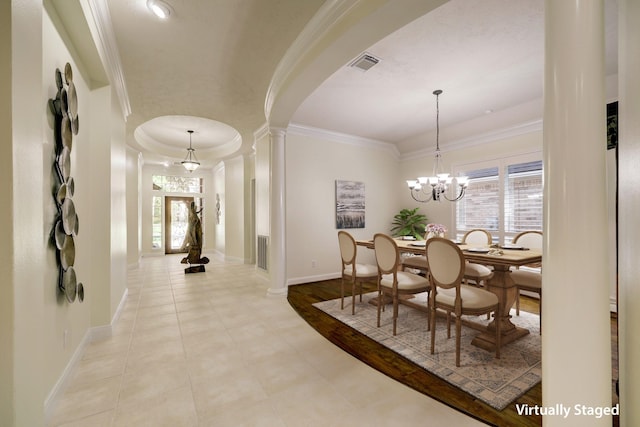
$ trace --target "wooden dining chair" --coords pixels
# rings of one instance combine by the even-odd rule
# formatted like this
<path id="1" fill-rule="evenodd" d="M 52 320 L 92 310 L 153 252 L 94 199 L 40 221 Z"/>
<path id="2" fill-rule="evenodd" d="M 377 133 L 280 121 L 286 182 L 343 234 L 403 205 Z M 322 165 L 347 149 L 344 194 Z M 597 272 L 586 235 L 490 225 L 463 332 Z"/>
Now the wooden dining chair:
<path id="1" fill-rule="evenodd" d="M 493 276 L 493 271 L 489 268 L 481 264 L 466 262 L 465 267 L 464 280 L 466 284 L 469 284 L 469 280 L 473 281 L 476 286 L 480 286 Z M 466 232 L 463 237 L 461 243 L 472 246 L 477 245 L 483 247 L 492 244 L 492 236 L 490 232 L 484 229 L 473 229 Z"/>
<path id="2" fill-rule="evenodd" d="M 381 310 L 385 304 L 385 298 L 387 295 L 391 297 L 393 306 L 393 335 L 396 335 L 399 299 L 400 295 L 417 294 L 429 291 L 431 287 L 427 278 L 418 275 L 403 271 L 399 271 L 400 259 L 400 254 L 396 243 L 393 238 L 385 234 L 377 233 L 374 237 L 374 250 L 377 264 L 378 274 L 378 299 L 377 326 L 380 327 L 380 322 Z M 431 326 L 427 318 L 427 329 Z"/>
<path id="3" fill-rule="evenodd" d="M 435 353 L 436 311 L 440 309 L 445 311 L 447 315 L 448 338 L 450 338 L 450 329 L 451 313 L 455 315 L 456 337 L 456 366 L 460 366 L 461 315 L 477 315 L 494 313 L 496 319 L 500 319 L 500 303 L 497 295 L 484 289 L 462 285 L 465 261 L 462 251 L 456 244 L 447 239 L 437 237 L 427 241 L 426 256 L 431 286 L 430 302 L 431 334 L 431 354 Z M 496 358 L 500 358 L 501 335 L 500 322 L 496 320 L 495 324 L 496 344 Z"/>
<path id="4" fill-rule="evenodd" d="M 366 281 L 375 282 L 378 275 L 378 271 L 377 266 L 369 264 L 357 264 L 357 247 L 356 242 L 352 235 L 345 231 L 338 231 L 338 238 L 341 256 L 342 270 L 341 293 L 341 309 L 345 309 L 344 308 L 345 280 L 351 283 L 352 291 L 352 314 L 355 314 L 356 284 L 359 284 L 359 289 L 360 301 L 362 301 L 362 283 Z"/>
<path id="5" fill-rule="evenodd" d="M 427 272 L 426 258 L 423 253 L 418 255 L 408 256 L 401 259 L 401 270 L 405 272 L 407 268 L 420 271 L 422 275 L 426 276 Z"/>
<path id="6" fill-rule="evenodd" d="M 511 271 L 510 275 L 517 289 L 516 300 L 516 315 L 520 315 L 520 291 L 522 290 L 538 294 L 539 302 L 539 320 L 540 324 L 539 329 L 541 335 L 542 299 L 542 285 L 541 264 L 529 265 Z M 527 248 L 542 250 L 542 240 L 543 234 L 539 231 L 525 231 L 516 235 L 513 240 L 513 243 Z"/>

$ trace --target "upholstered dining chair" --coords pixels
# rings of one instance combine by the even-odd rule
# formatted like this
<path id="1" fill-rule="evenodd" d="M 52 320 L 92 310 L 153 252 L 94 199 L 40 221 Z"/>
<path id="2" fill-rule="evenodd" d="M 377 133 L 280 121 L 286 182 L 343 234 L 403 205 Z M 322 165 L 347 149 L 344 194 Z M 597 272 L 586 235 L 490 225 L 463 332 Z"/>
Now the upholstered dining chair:
<path id="1" fill-rule="evenodd" d="M 362 283 L 365 281 L 375 282 L 378 275 L 377 266 L 369 264 L 359 264 L 356 262 L 357 254 L 357 247 L 356 242 L 352 235 L 345 231 L 338 231 L 338 238 L 341 256 L 342 268 L 341 295 L 341 309 L 345 309 L 344 308 L 345 280 L 351 283 L 352 289 L 352 314 L 355 314 L 356 284 L 359 284 L 359 289 L 360 301 L 362 301 Z"/>
<path id="2" fill-rule="evenodd" d="M 418 270 L 426 276 L 427 273 L 426 258 L 424 255 L 417 255 L 413 256 L 408 256 L 401 259 L 401 270 L 404 271 L 408 268 L 415 270 Z"/>
<path id="3" fill-rule="evenodd" d="M 516 313 L 519 317 L 520 311 L 520 291 L 522 290 L 538 294 L 539 300 L 540 320 L 540 334 L 541 332 L 542 302 L 542 284 L 541 265 L 527 266 L 511 271 L 511 278 L 516 286 L 517 290 L 516 299 Z M 542 243 L 543 235 L 541 231 L 524 231 L 514 236 L 513 243 L 523 247 L 540 250 L 542 249 L 543 241 Z"/>
<path id="4" fill-rule="evenodd" d="M 456 244 L 446 239 L 437 237 L 427 240 L 426 256 L 431 286 L 430 300 L 431 348 L 431 355 L 435 350 L 436 310 L 445 310 L 447 317 L 448 337 L 450 337 L 450 330 L 451 314 L 455 314 L 456 338 L 456 366 L 460 366 L 461 315 L 477 315 L 494 313 L 496 319 L 500 319 L 500 304 L 497 295 L 487 290 L 475 287 L 462 285 L 465 261 L 462 251 Z M 496 358 L 500 358 L 501 335 L 500 322 L 496 320 L 495 324 L 496 342 Z"/>
<path id="5" fill-rule="evenodd" d="M 423 293 L 430 291 L 430 284 L 427 278 L 407 272 L 399 270 L 400 260 L 400 254 L 397 245 L 391 236 L 381 233 L 374 234 L 374 249 L 378 271 L 378 299 L 377 326 L 380 327 L 380 322 L 381 310 L 385 304 L 385 298 L 387 295 L 391 297 L 393 306 L 393 335 L 396 336 L 399 298 L 402 295 Z M 427 328 L 431 327 L 427 319 Z"/>
<path id="6" fill-rule="evenodd" d="M 467 285 L 471 279 L 477 286 L 482 286 L 482 283 L 485 282 L 493 276 L 493 273 L 491 269 L 481 264 L 466 262 L 465 267 L 464 280 Z M 492 244 L 492 236 L 489 231 L 482 229 L 473 229 L 466 232 L 463 236 L 461 243 L 463 244 L 484 246 Z"/>

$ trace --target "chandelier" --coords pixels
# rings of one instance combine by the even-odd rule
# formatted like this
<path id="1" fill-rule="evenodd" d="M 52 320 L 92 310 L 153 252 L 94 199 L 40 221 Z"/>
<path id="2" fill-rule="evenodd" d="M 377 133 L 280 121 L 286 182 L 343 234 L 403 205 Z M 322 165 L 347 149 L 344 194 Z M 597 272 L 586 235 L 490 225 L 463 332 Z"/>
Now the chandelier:
<path id="1" fill-rule="evenodd" d="M 196 170 L 200 165 L 195 155 L 195 151 L 192 147 L 192 139 L 191 141 L 193 130 L 186 130 L 189 134 L 189 147 L 187 150 L 187 155 L 181 163 L 187 171 L 192 172 Z"/>
<path id="2" fill-rule="evenodd" d="M 428 177 L 418 177 L 417 179 L 407 180 L 407 182 L 412 198 L 419 202 L 425 203 L 432 200 L 437 201 L 444 199 L 454 202 L 460 200 L 464 196 L 468 183 L 468 177 L 464 176 L 454 177 L 450 177 L 448 173 L 444 173 L 441 162 L 442 158 L 439 146 L 439 95 L 442 94 L 442 90 L 436 90 L 432 93 L 436 96 L 436 150 L 432 176 Z M 454 197 L 450 198 L 447 194 L 448 187 L 452 184 L 455 179 L 455 192 Z"/>

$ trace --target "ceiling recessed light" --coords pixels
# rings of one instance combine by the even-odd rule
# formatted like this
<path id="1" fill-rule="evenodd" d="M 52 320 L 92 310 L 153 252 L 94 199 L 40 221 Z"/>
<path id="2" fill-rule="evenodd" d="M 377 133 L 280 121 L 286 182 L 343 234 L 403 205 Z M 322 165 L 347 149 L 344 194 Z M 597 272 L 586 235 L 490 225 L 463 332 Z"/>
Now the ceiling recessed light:
<path id="1" fill-rule="evenodd" d="M 152 12 L 156 16 L 161 19 L 167 19 L 171 13 L 171 8 L 168 4 L 161 0 L 147 0 L 147 6 Z"/>

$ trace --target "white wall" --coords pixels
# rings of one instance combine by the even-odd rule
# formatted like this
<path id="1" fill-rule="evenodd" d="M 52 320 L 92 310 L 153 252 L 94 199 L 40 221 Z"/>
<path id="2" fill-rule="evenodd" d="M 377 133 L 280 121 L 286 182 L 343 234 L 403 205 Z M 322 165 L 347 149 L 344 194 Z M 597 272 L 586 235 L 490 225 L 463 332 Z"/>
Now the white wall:
<path id="1" fill-rule="evenodd" d="M 300 133 L 290 129 L 286 138 L 286 185 L 287 281 L 290 285 L 339 276 L 340 268 L 340 259 L 337 237 L 335 210 L 335 180 L 361 181 L 365 184 L 366 217 L 364 229 L 347 229 L 357 239 L 369 239 L 378 231 L 389 232 L 398 204 L 398 196 L 392 183 L 398 180 L 398 162 L 394 152 L 389 147 L 378 144 L 371 145 L 355 139 L 336 139 L 328 135 Z M 372 251 L 364 249 L 358 252 L 363 261 L 373 262 Z"/>
<path id="2" fill-rule="evenodd" d="M 214 250 L 218 253 L 224 256 L 226 244 L 226 228 L 227 214 L 225 189 L 226 171 L 224 163 L 220 162 L 214 169 L 213 174 L 213 188 L 214 210 L 215 208 L 215 203 L 219 202 L 220 206 L 219 222 L 215 226 L 215 243 Z"/>
<path id="3" fill-rule="evenodd" d="M 245 209 L 245 164 L 243 155 L 224 161 L 225 167 L 225 175 L 224 179 L 225 187 L 224 195 L 225 229 L 225 241 L 224 254 L 226 259 L 230 261 L 240 262 L 244 262 Z"/>
<path id="4" fill-rule="evenodd" d="M 244 257 L 245 263 L 251 264 L 255 264 L 256 260 L 256 240 L 255 225 L 256 219 L 255 215 L 256 211 L 255 202 L 255 152 L 247 155 L 243 156 L 244 168 L 244 175 L 243 177 L 245 190 L 244 195 Z"/>
<path id="5" fill-rule="evenodd" d="M 3 297 L 0 301 L 0 347 L 4 350 L 0 352 L 0 416 L 0 423 L 9 426 L 13 424 L 15 381 L 13 369 L 16 348 L 14 340 L 15 331 L 14 314 L 15 285 L 14 274 L 14 239 L 13 227 L 0 227 L 0 239 L 7 243 L 0 246 L 0 258 L 6 261 L 0 264 L 0 274 L 3 278 Z M 12 72 L 13 65 L 12 50 L 12 7 L 11 2 L 0 2 L 0 111 L 11 111 L 13 103 Z M 9 198 L 13 198 L 13 138 L 14 130 L 20 130 L 19 126 L 13 123 L 13 115 L 1 114 L 0 119 L 0 148 L 0 193 Z M 4 224 L 13 224 L 13 204 L 3 202 L 0 206 L 0 222 Z"/>
<path id="6" fill-rule="evenodd" d="M 3 114 L 3 128 L 9 130 L 2 149 L 7 148 L 2 164 L 3 180 L 9 187 L 0 215 L 13 235 L 6 237 L 10 254 L 6 254 L 5 297 L 9 302 L 8 307 L 2 307 L 2 348 L 0 392 L 0 424 L 4 426 L 44 425 L 48 406 L 62 387 L 70 365 L 90 337 L 93 326 L 108 325 L 114 311 L 111 298 L 123 295 L 123 280 L 114 288 L 109 280 L 125 266 L 121 243 L 124 224 L 121 182 L 112 196 L 111 168 L 113 159 L 116 171 L 123 171 L 116 165 L 123 164 L 123 134 L 116 130 L 125 128 L 122 113 L 112 106 L 110 88 L 96 89 L 87 84 L 91 77 L 82 74 L 75 52 L 59 34 L 59 19 L 44 12 L 42 2 L 22 2 L 18 8 L 15 2 L 2 2 L 2 9 L 3 27 L 1 50 L 3 67 L 0 71 L 2 93 L 10 102 L 10 114 Z M 57 212 L 52 193 L 58 186 L 53 167 L 55 156 L 54 121 L 47 102 L 57 93 L 55 69 L 63 70 L 67 62 L 71 63 L 78 101 L 78 114 L 81 119 L 80 133 L 74 135 L 71 156 L 71 172 L 75 185 L 73 200 L 79 217 L 80 231 L 75 240 L 76 249 L 74 267 L 86 290 L 84 302 L 68 303 L 58 290 L 58 270 L 55 247 L 51 242 L 51 232 Z M 107 239 L 104 247 L 96 239 L 95 230 L 105 230 L 114 240 Z M 106 170 L 106 175 L 97 177 L 107 182 L 106 191 L 97 185 L 96 175 Z M 108 213 L 105 219 L 100 205 L 96 205 L 97 198 L 103 199 Z M 96 268 L 95 258 L 107 258 L 103 268 Z M 114 241 L 119 248 L 116 257 L 110 257 Z M 96 111 L 103 113 L 98 121 L 92 118 Z M 101 156 L 104 145 L 108 154 Z M 113 147 L 112 138 L 118 141 Z"/>
<path id="7" fill-rule="evenodd" d="M 127 286 L 127 210 L 126 187 L 126 128 L 116 93 L 112 89 L 110 99 L 110 133 L 109 146 L 111 150 L 110 155 L 106 162 L 110 164 L 111 177 L 109 194 L 110 198 L 110 251 L 108 258 L 110 262 L 110 301 L 109 324 L 113 321 L 117 311 L 123 300 Z M 96 325 L 105 324 L 101 322 Z"/>
<path id="8" fill-rule="evenodd" d="M 8 322 L 2 326 L 2 380 L 0 386 L 2 399 L 0 424 L 10 426 L 43 425 L 42 407 L 45 394 L 44 371 L 45 345 L 44 308 L 47 242 L 42 206 L 49 195 L 45 191 L 43 158 L 44 120 L 46 101 L 42 85 L 43 75 L 42 60 L 42 6 L 36 2 L 26 2 L 19 8 L 12 2 L 1 2 L 0 8 L 2 19 L 2 67 L 0 85 L 6 101 L 1 119 L 4 137 L 0 144 L 3 155 L 2 168 L 8 192 L 2 205 L 0 217 L 6 221 L 2 232 L 7 238 L 8 250 L 2 249 L 2 253 L 7 256 L 7 264 L 3 268 L 3 292 L 7 302 L 2 304 L 3 320 Z"/>
<path id="9" fill-rule="evenodd" d="M 255 225 L 256 235 L 261 235 L 270 236 L 270 211 L 269 207 L 270 195 L 270 141 L 268 132 L 262 132 L 256 136 L 255 147 L 255 164 L 254 168 L 255 180 L 255 199 L 256 221 Z"/>
<path id="10" fill-rule="evenodd" d="M 112 295 L 110 287 L 111 279 L 111 230 L 109 225 L 111 221 L 111 183 L 112 177 L 110 161 L 111 153 L 110 117 L 111 111 L 111 92 L 108 86 L 93 91 L 91 95 L 91 106 L 88 118 L 91 124 L 90 128 L 86 129 L 89 133 L 85 147 L 90 148 L 83 166 L 87 178 L 82 181 L 78 180 L 78 184 L 84 183 L 88 187 L 87 202 L 88 209 L 92 210 L 92 217 L 86 217 L 80 214 L 80 234 L 81 238 L 89 237 L 85 251 L 90 250 L 91 276 L 89 283 L 85 283 L 86 287 L 87 303 L 91 305 L 92 325 L 110 325 L 112 315 L 111 306 Z"/>
<path id="11" fill-rule="evenodd" d="M 126 165 L 126 187 L 127 233 L 127 263 L 129 268 L 133 268 L 138 265 L 142 251 L 142 229 L 141 224 L 142 218 L 141 214 L 142 186 L 142 159 L 140 153 L 130 148 L 127 148 Z"/>

